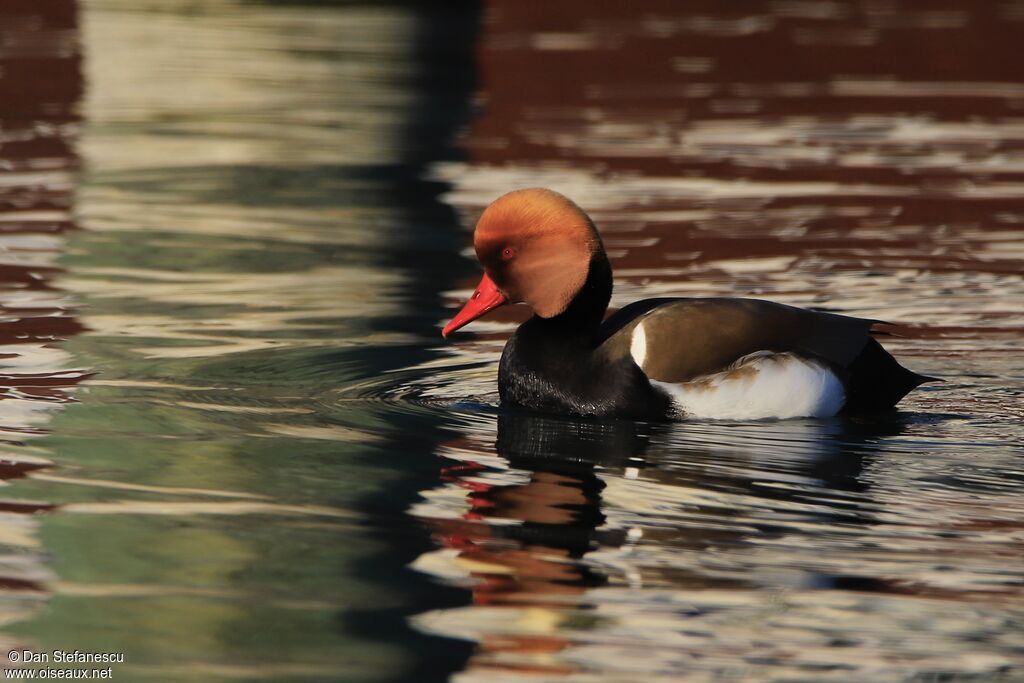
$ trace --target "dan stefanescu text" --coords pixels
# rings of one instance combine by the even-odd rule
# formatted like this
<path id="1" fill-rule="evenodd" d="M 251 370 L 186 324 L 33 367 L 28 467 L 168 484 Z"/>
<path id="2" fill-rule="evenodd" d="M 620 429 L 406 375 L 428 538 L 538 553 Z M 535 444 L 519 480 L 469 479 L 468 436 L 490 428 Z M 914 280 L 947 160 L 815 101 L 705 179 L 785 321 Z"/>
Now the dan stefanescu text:
<path id="1" fill-rule="evenodd" d="M 124 663 L 124 652 L 83 652 L 78 650 L 66 651 L 56 649 L 49 653 L 26 650 L 21 651 L 20 661 L 26 663 Z"/>

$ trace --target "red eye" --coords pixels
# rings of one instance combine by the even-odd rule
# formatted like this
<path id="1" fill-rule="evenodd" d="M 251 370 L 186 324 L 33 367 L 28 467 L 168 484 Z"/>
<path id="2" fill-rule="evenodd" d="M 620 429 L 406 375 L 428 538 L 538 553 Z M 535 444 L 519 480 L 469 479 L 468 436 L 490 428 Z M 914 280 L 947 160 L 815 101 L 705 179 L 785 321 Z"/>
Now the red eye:
<path id="1" fill-rule="evenodd" d="M 504 260 L 508 260 L 514 257 L 516 253 L 515 249 L 511 247 L 505 247 L 502 252 L 502 257 Z"/>

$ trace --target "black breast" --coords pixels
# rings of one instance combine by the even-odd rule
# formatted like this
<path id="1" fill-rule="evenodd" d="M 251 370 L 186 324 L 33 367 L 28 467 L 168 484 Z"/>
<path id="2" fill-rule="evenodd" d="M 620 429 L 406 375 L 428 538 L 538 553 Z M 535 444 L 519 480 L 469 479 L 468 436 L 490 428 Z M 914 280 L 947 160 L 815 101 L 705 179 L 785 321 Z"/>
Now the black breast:
<path id="1" fill-rule="evenodd" d="M 506 344 L 499 367 L 499 391 L 503 403 L 541 411 L 578 415 L 648 419 L 665 419 L 668 415 L 670 406 L 667 396 L 655 390 L 631 357 L 611 358 L 595 352 L 591 335 L 574 334 L 567 330 L 555 330 L 543 319 L 535 317 L 522 325 Z"/>

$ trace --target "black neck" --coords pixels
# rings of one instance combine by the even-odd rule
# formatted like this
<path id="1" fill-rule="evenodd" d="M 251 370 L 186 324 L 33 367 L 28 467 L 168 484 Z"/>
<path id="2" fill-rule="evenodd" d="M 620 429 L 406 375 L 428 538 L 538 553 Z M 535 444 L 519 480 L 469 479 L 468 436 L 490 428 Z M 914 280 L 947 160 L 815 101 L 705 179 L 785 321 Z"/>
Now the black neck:
<path id="1" fill-rule="evenodd" d="M 603 318 L 610 300 L 612 287 L 611 269 L 604 252 L 592 256 L 585 284 L 562 313 L 550 318 L 535 316 L 520 326 L 505 347 L 499 368 L 499 392 L 504 403 L 546 412 L 558 412 L 583 415 L 638 417 L 662 419 L 668 415 L 669 408 L 667 396 L 655 391 L 642 371 L 622 349 L 601 351 Z"/>
<path id="2" fill-rule="evenodd" d="M 589 345 L 594 342 L 611 298 L 613 278 L 610 265 L 604 252 L 600 251 L 592 256 L 585 283 L 563 312 L 550 318 L 534 317 L 535 324 L 550 330 L 564 339 L 582 341 Z"/>

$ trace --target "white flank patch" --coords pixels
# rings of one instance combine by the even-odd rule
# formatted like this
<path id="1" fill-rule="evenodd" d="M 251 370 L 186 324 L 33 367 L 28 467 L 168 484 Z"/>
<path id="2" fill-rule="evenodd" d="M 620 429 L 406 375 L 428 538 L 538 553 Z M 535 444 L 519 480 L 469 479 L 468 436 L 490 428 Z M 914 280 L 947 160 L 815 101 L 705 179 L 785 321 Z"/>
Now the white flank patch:
<path id="1" fill-rule="evenodd" d="M 665 391 L 683 416 L 718 419 L 751 419 L 772 418 L 827 417 L 837 414 L 844 404 L 845 396 L 842 384 L 832 371 L 819 362 L 784 353 L 759 352 L 741 358 L 726 371 L 681 384 L 651 381 L 653 385 Z"/>
<path id="2" fill-rule="evenodd" d="M 642 369 L 646 356 L 646 336 L 641 322 L 633 330 L 631 341 L 630 352 L 636 364 Z"/>

